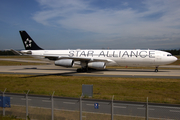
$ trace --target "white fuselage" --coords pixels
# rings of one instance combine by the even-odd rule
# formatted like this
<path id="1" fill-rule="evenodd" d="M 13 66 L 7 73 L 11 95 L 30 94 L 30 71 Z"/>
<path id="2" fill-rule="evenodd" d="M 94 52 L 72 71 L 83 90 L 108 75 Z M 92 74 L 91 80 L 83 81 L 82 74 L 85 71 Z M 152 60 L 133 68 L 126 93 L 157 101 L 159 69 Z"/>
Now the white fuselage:
<path id="1" fill-rule="evenodd" d="M 98 59 L 98 60 L 102 59 L 103 60 L 107 60 L 106 65 L 109 66 L 157 66 L 162 65 L 169 64 L 177 60 L 178 59 L 170 54 L 170 53 L 162 51 L 156 50 L 135 50 L 131 49 L 133 50 L 23 50 L 22 52 L 26 53 L 31 51 L 32 56 L 33 55 L 44 56 L 59 56 L 60 60 L 62 58 L 60 57 L 79 58 L 88 58 L 92 59 L 88 62 L 93 62 L 94 59 Z"/>

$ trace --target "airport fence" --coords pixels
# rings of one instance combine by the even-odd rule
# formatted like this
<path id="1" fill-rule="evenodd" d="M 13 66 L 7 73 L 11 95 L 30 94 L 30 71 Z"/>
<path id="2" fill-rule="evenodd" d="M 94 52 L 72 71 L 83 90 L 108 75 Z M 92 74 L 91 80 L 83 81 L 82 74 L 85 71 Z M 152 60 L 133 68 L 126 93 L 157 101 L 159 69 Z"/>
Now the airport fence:
<path id="1" fill-rule="evenodd" d="M 35 120 L 33 119 L 42 120 L 63 120 L 67 119 L 76 120 L 112 120 L 142 120 L 146 119 L 147 120 L 168 119 L 172 119 L 179 120 L 180 118 L 180 106 L 174 105 L 164 105 L 148 103 L 148 97 L 146 102 L 142 103 L 134 102 L 128 102 L 114 101 L 114 96 L 112 96 L 112 100 L 102 100 L 86 99 L 81 96 L 78 98 L 70 98 L 58 97 L 54 96 L 54 92 L 49 96 L 28 95 L 29 91 L 27 93 L 23 94 L 4 93 L 0 96 L 6 96 L 10 97 L 11 104 L 11 108 L 0 108 L 0 115 L 2 112 L 4 116 L 14 116 L 18 118 L 22 118 L 28 120 L 30 119 Z"/>

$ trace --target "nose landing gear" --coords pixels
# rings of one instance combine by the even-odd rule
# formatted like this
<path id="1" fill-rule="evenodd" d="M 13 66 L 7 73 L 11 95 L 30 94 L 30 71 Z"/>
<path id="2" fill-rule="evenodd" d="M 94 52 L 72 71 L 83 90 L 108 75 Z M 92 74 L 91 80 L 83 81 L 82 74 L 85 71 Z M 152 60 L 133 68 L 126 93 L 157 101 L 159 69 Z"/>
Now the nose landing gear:
<path id="1" fill-rule="evenodd" d="M 158 72 L 158 65 L 155 69 L 155 72 Z"/>

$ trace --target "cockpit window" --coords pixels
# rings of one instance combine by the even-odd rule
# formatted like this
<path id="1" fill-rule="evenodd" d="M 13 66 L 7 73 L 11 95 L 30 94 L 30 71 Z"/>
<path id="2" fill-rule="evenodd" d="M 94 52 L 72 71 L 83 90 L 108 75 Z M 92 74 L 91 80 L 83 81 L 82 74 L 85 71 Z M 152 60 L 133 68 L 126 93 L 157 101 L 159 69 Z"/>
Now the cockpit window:
<path id="1" fill-rule="evenodd" d="M 167 56 L 172 56 L 172 54 L 167 54 Z"/>

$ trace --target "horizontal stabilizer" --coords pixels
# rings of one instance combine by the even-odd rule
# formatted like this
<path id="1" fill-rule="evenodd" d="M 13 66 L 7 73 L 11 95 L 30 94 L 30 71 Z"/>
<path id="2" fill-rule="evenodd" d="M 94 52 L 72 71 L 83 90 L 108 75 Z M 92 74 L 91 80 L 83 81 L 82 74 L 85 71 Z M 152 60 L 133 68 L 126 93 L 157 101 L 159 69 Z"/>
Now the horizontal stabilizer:
<path id="1" fill-rule="evenodd" d="M 15 50 L 11 49 L 12 52 L 16 55 L 23 55 L 21 53 Z"/>

